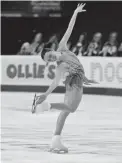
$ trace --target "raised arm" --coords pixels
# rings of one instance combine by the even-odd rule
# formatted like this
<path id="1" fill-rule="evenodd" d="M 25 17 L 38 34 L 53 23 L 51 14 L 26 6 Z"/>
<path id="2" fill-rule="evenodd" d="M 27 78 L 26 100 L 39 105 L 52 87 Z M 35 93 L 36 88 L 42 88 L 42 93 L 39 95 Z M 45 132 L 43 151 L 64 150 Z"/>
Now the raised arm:
<path id="1" fill-rule="evenodd" d="M 77 16 L 79 12 L 84 12 L 87 10 L 83 9 L 85 5 L 86 4 L 78 4 L 78 5 L 75 11 L 74 12 L 69 24 L 67 29 L 64 35 L 59 44 L 59 48 L 66 46 L 67 43 L 71 34 L 76 21 Z"/>

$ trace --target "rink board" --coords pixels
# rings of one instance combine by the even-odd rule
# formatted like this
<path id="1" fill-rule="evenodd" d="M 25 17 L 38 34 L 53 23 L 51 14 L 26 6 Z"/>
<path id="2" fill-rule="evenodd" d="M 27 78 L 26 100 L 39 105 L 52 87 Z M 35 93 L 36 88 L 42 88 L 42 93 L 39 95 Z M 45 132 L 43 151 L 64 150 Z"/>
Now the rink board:
<path id="1" fill-rule="evenodd" d="M 52 81 L 55 77 L 56 64 L 54 63 L 50 63 L 47 68 L 44 61 L 39 57 L 37 56 L 3 56 L 1 57 L 2 61 L 2 91 L 16 91 L 33 92 L 37 91 L 44 92 L 49 86 L 52 82 Z M 120 58 L 113 57 L 115 58 L 93 57 L 80 57 L 79 59 L 84 68 L 85 72 L 85 75 L 90 79 L 96 80 L 100 84 L 93 84 L 90 86 L 84 86 L 84 93 L 89 94 L 115 95 L 122 96 L 122 60 L 120 60 Z M 54 91 L 57 93 L 64 93 L 65 89 L 62 81 L 61 81 L 58 88 Z M 64 75 L 64 79 L 65 81 L 65 77 Z"/>

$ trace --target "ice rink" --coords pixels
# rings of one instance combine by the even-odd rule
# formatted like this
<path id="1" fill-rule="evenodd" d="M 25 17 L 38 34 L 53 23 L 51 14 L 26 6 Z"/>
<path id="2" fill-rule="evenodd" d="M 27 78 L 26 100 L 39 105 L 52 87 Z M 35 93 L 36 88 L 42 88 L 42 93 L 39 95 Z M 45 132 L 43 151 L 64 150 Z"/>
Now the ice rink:
<path id="1" fill-rule="evenodd" d="M 122 163 L 122 97 L 102 96 L 88 95 L 84 95 L 81 103 L 77 111 L 69 116 L 66 122 L 62 135 L 64 142 L 69 148 L 69 154 L 53 154 L 48 152 L 49 147 L 51 140 L 55 127 L 56 122 L 59 111 L 54 110 L 50 112 L 46 112 L 39 115 L 31 115 L 31 106 L 34 94 L 35 93 L 12 93 L 2 92 L 2 108 L 1 112 L 2 122 L 2 163 Z M 51 94 L 48 99 L 51 102 L 62 102 L 64 95 L 62 94 Z"/>

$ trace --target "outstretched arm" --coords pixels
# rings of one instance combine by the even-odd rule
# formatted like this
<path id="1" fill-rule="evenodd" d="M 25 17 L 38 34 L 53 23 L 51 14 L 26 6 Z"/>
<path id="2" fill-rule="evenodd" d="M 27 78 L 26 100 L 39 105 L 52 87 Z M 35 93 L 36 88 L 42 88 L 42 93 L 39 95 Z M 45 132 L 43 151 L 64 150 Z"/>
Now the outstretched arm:
<path id="1" fill-rule="evenodd" d="M 54 89 L 58 86 L 61 79 L 62 73 L 62 69 L 61 71 L 62 67 L 60 66 L 59 66 L 56 71 L 55 78 L 52 83 L 48 89 L 44 94 L 46 97 L 51 93 L 52 93 Z"/>
<path id="2" fill-rule="evenodd" d="M 39 96 L 38 95 L 38 99 L 36 103 L 36 104 L 40 104 L 41 103 L 46 99 L 48 95 L 52 93 L 54 89 L 58 86 L 63 74 L 64 74 L 65 70 L 65 64 L 61 63 L 63 64 L 59 65 L 56 71 L 56 73 L 55 78 L 50 86 L 47 91 L 43 94 Z"/>
<path id="3" fill-rule="evenodd" d="M 83 9 L 85 5 L 86 4 L 79 4 L 74 12 L 74 13 L 71 19 L 67 29 L 64 35 L 59 44 L 59 48 L 62 47 L 66 46 L 66 45 L 71 34 L 76 21 L 77 15 L 79 12 L 83 12 L 87 11 Z"/>

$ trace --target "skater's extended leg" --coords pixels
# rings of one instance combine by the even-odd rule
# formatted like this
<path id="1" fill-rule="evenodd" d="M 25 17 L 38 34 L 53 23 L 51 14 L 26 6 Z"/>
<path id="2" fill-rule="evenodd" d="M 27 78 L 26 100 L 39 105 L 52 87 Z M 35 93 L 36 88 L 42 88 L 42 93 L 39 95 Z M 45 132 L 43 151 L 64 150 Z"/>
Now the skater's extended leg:
<path id="1" fill-rule="evenodd" d="M 68 106 L 67 104 L 63 103 L 51 103 L 51 109 L 62 110 L 60 111 L 68 112 L 66 113 L 74 112 L 74 108 Z"/>
<path id="2" fill-rule="evenodd" d="M 69 105 L 65 103 L 52 103 L 48 104 L 50 103 L 44 101 L 43 103 L 39 104 L 38 104 L 34 107 L 32 108 L 34 108 L 32 113 L 34 113 L 39 112 L 35 110 L 40 110 L 40 112 L 46 111 L 54 109 L 64 111 L 62 112 L 67 112 L 65 114 L 69 113 L 73 113 L 76 109 L 76 106 L 72 105 Z"/>

